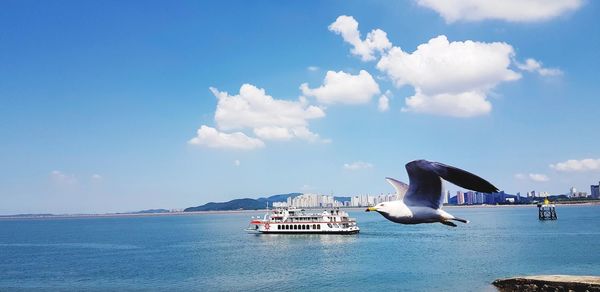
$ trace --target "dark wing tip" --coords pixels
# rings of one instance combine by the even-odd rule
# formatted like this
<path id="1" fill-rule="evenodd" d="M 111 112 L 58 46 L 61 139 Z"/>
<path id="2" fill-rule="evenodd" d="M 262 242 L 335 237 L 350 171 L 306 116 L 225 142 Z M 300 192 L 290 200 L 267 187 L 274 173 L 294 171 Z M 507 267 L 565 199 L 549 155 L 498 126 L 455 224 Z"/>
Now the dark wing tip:
<path id="1" fill-rule="evenodd" d="M 436 162 L 430 162 L 431 165 L 433 165 L 436 172 L 439 176 L 459 186 L 475 191 L 486 193 L 494 193 L 500 190 L 495 186 L 486 180 L 474 174 L 464 170 L 451 166 Z"/>

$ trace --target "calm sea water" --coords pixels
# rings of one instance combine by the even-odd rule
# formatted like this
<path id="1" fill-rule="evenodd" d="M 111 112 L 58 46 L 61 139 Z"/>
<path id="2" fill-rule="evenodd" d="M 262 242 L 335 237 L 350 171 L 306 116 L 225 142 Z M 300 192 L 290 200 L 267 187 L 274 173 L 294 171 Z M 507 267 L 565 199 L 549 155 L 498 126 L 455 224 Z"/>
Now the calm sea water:
<path id="1" fill-rule="evenodd" d="M 167 290 L 239 291 L 273 289 L 286 291 L 309 290 L 335 290 L 486 291 L 494 290 L 489 283 L 499 277 L 528 274 L 600 274 L 600 206 L 559 206 L 558 211 L 559 221 L 543 222 L 537 220 L 537 208 L 447 208 L 450 213 L 469 219 L 472 223 L 453 228 L 439 224 L 401 225 L 391 223 L 376 213 L 350 212 L 358 221 L 362 232 L 357 235 L 252 235 L 243 231 L 253 213 L 173 216 L 26 220 L 0 220 L 0 290 L 40 289 L 49 290 Z"/>

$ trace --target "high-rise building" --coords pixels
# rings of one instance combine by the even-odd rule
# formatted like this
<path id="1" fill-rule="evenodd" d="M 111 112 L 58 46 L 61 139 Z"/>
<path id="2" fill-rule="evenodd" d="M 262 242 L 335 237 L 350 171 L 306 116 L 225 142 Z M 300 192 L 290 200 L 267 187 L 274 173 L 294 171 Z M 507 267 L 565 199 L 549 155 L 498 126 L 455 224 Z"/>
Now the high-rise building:
<path id="1" fill-rule="evenodd" d="M 569 196 L 571 197 L 575 197 L 577 192 L 576 188 L 575 187 L 571 187 L 570 189 Z"/>
<path id="2" fill-rule="evenodd" d="M 465 204 L 471 205 L 474 204 L 475 200 L 474 198 L 475 196 L 473 191 L 467 191 L 469 192 L 465 192 L 464 195 Z"/>
<path id="3" fill-rule="evenodd" d="M 457 191 L 457 203 L 458 205 L 462 205 L 465 204 L 465 199 L 464 195 L 461 191 Z"/>
<path id="4" fill-rule="evenodd" d="M 591 185 L 591 197 L 595 199 L 600 199 L 600 183 L 599 181 L 598 185 Z"/>
<path id="5" fill-rule="evenodd" d="M 484 194 L 480 192 L 476 192 L 475 195 L 475 204 L 483 204 L 484 202 Z"/>

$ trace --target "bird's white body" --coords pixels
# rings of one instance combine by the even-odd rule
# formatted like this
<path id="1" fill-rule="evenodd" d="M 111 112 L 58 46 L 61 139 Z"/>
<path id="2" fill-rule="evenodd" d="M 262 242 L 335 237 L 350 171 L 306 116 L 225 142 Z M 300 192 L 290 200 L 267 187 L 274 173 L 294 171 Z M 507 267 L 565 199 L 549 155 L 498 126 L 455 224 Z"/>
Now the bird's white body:
<path id="1" fill-rule="evenodd" d="M 430 223 L 441 222 L 455 219 L 457 218 L 441 209 L 435 209 L 423 206 L 408 206 L 400 200 L 379 204 L 377 210 L 387 219 L 394 222 L 404 224 L 411 224 Z"/>

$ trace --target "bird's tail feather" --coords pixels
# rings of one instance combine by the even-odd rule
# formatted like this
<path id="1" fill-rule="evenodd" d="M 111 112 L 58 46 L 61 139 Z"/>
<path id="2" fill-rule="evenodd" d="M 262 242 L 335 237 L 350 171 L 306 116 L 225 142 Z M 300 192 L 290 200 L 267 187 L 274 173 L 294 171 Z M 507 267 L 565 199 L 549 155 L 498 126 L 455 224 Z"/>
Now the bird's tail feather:
<path id="1" fill-rule="evenodd" d="M 450 221 L 441 221 L 440 223 L 444 224 L 445 225 L 453 227 L 457 227 L 458 226 L 454 223 Z"/>
<path id="2" fill-rule="evenodd" d="M 469 223 L 470 221 L 468 220 L 456 217 L 450 220 L 458 221 L 464 223 Z"/>

